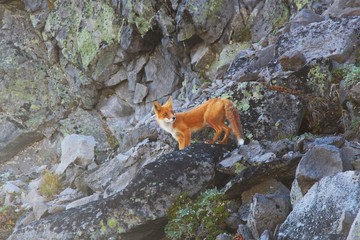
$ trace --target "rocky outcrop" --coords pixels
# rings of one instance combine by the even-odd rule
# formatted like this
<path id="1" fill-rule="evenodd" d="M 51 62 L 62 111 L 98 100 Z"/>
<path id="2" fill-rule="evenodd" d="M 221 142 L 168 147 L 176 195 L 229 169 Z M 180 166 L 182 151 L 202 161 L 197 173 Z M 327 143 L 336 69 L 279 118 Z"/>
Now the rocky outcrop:
<path id="1" fill-rule="evenodd" d="M 293 210 L 279 229 L 278 239 L 315 239 L 313 238 L 328 239 L 334 237 L 338 239 L 345 239 L 360 207 L 359 202 L 355 200 L 360 198 L 359 187 L 359 172 L 349 171 L 343 173 L 339 173 L 335 175 L 324 178 L 314 185 L 309 191 L 293 208 Z"/>
<path id="2" fill-rule="evenodd" d="M 226 196 L 233 204 L 226 223 L 228 228 L 237 233 L 237 238 L 257 239 L 286 238 L 303 232 L 303 236 L 322 236 L 320 232 L 312 231 L 311 221 L 339 238 L 353 238 L 358 226 L 357 200 L 350 203 L 352 210 L 343 205 L 335 206 L 335 197 L 323 190 L 324 183 L 334 184 L 340 200 L 348 201 L 345 196 L 356 184 L 341 189 L 342 184 L 349 184 L 350 175 L 355 178 L 360 167 L 359 128 L 360 105 L 359 92 L 359 38 L 360 28 L 359 5 L 356 0 L 310 1 L 243 0 L 133 1 L 83 1 L 8 0 L 0 2 L 0 143 L 0 202 L 11 208 L 23 209 L 26 215 L 18 221 L 13 239 L 50 237 L 55 239 L 92 238 L 158 239 L 163 233 L 167 210 L 177 195 L 185 191 L 195 195 L 213 183 L 224 190 Z M 187 110 L 212 97 L 230 98 L 241 115 L 246 145 L 227 152 L 220 146 L 194 145 L 182 152 L 173 152 L 178 145 L 170 135 L 159 128 L 152 114 L 152 101 L 164 101 L 173 95 L 175 112 Z M 61 174 L 65 187 L 52 199 L 45 199 L 38 190 L 44 169 Z M 317 215 L 305 220 L 310 210 L 297 207 L 315 197 L 335 212 L 324 227 L 319 219 L 328 215 L 312 202 L 307 205 L 318 209 Z M 206 130 L 194 135 L 193 142 L 201 142 L 213 133 Z M 311 231 L 294 224 L 298 217 Z M 335 135 L 327 137 L 315 137 L 310 134 Z M 218 238 L 232 238 L 224 233 Z M 158 185 L 164 181 L 171 185 Z"/>
<path id="3" fill-rule="evenodd" d="M 124 239 L 150 239 L 159 238 L 163 233 L 162 227 L 164 227 L 166 212 L 176 196 L 184 192 L 194 195 L 214 182 L 215 173 L 214 168 L 215 163 L 225 152 L 222 146 L 203 145 L 194 145 L 188 148 L 184 151 L 177 151 L 163 156 L 153 162 L 148 164 L 142 168 L 128 186 L 122 191 L 107 198 L 95 201 L 89 204 L 74 208 L 69 209 L 63 212 L 19 228 L 12 235 L 9 239 L 21 239 L 25 238 L 32 239 L 47 238 L 50 236 L 55 239 L 72 239 L 76 237 L 87 238 L 106 238 L 120 236 Z M 140 226 L 143 231 L 136 231 Z M 197 149 L 196 153 L 193 149 Z"/>

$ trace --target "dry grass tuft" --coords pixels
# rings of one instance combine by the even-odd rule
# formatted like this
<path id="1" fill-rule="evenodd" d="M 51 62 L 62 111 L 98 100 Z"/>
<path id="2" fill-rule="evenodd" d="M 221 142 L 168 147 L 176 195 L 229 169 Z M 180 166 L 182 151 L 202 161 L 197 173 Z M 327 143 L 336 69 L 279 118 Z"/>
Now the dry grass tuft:
<path id="1" fill-rule="evenodd" d="M 41 182 L 39 189 L 40 190 L 40 194 L 46 198 L 48 200 L 52 199 L 55 195 L 60 193 L 63 187 L 61 176 L 58 175 L 50 171 L 46 170 L 43 173 L 42 179 Z"/>

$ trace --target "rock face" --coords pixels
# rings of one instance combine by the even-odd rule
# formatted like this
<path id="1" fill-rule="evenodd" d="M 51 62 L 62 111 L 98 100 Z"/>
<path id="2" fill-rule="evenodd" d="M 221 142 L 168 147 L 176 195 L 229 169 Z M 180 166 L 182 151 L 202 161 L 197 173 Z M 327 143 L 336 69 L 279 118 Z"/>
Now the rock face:
<path id="1" fill-rule="evenodd" d="M 74 0 L 55 1 L 35 0 L 0 0 L 0 202 L 16 212 L 27 211 L 19 220 L 12 239 L 35 239 L 52 237 L 56 239 L 93 238 L 162 239 L 167 210 L 177 195 L 186 191 L 194 195 L 211 185 L 223 189 L 225 196 L 235 203 L 226 224 L 227 228 L 238 231 L 236 238 L 284 239 L 290 236 L 315 238 L 323 235 L 312 228 L 325 229 L 328 238 L 351 239 L 358 229 L 358 201 L 351 202 L 347 195 L 358 197 L 349 175 L 355 179 L 360 168 L 359 125 L 360 109 L 359 64 L 360 6 L 357 0 L 291 0 L 287 1 L 265 0 L 167 0 L 108 1 Z M 174 112 L 188 110 L 213 97 L 230 98 L 240 113 L 246 145 L 227 151 L 221 146 L 194 145 L 182 152 L 172 152 L 178 148 L 176 141 L 157 125 L 152 113 L 153 101 L 164 102 L 170 95 L 174 98 Z M 39 188 L 39 180 L 44 169 L 61 174 L 66 188 L 51 199 L 44 199 Z M 335 196 L 324 190 L 327 183 L 346 204 L 335 205 Z M 205 130 L 195 135 L 194 142 L 206 140 L 213 132 Z M 320 207 L 314 203 L 305 204 L 305 199 L 315 199 L 324 204 Z M 310 209 L 297 207 L 305 205 L 320 211 L 312 216 Z M 3 221 L 0 211 L 0 226 L 12 223 Z M 0 228 L 0 239 L 6 239 L 10 233 L 3 235 Z M 329 218 L 327 210 L 335 212 Z M 295 225 L 298 217 L 302 224 Z M 230 237 L 224 233 L 219 238 Z"/>
<path id="2" fill-rule="evenodd" d="M 59 214 L 38 221 L 19 229 L 11 235 L 9 239 L 33 239 L 46 238 L 50 236 L 55 239 L 73 239 L 77 237 L 86 238 L 106 238 L 118 236 L 124 239 L 153 239 L 162 235 L 162 225 L 164 227 L 166 211 L 176 196 L 183 192 L 187 192 L 192 196 L 213 182 L 215 174 L 214 169 L 214 164 L 225 152 L 222 146 L 203 145 L 193 145 L 184 151 L 179 151 L 163 156 L 141 169 L 129 185 L 121 192 L 113 195 L 108 198 L 96 201 L 80 207 L 69 209 Z M 146 231 L 138 232 L 135 230 L 142 225 Z M 196 153 L 193 149 L 197 149 Z"/>
<path id="3" fill-rule="evenodd" d="M 329 239 L 333 238 L 340 239 L 345 239 L 349 231 L 350 226 L 356 215 L 360 207 L 360 202 L 356 200 L 360 198 L 359 185 L 360 176 L 359 172 L 348 171 L 343 173 L 339 173 L 335 175 L 324 178 L 314 185 L 304 197 L 293 208 L 293 210 L 282 225 L 279 230 L 277 239 Z"/>

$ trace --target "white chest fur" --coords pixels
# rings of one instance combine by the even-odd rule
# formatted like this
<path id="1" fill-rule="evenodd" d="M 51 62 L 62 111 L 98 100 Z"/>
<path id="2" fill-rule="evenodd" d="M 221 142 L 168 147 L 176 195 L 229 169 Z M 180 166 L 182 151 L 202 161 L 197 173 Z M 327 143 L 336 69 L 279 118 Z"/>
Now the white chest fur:
<path id="1" fill-rule="evenodd" d="M 160 127 L 164 130 L 168 132 L 176 139 L 176 132 L 174 128 L 172 127 L 173 123 L 170 123 L 163 120 L 158 120 L 158 123 Z"/>

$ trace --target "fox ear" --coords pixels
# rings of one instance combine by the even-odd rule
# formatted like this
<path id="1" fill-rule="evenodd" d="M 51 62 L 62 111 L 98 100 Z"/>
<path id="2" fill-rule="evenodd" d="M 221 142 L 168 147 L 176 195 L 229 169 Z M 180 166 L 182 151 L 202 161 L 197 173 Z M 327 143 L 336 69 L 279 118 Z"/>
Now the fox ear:
<path id="1" fill-rule="evenodd" d="M 172 97 L 171 95 L 166 103 L 166 105 L 170 105 L 168 106 L 172 107 Z"/>
<path id="2" fill-rule="evenodd" d="M 157 112 L 161 110 L 161 104 L 159 102 L 155 101 L 153 104 L 153 105 L 155 112 Z"/>

